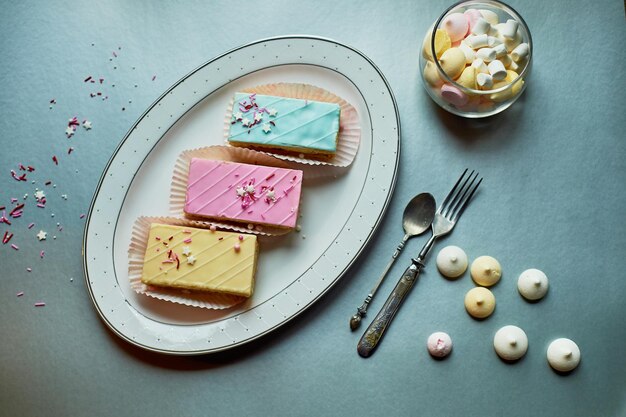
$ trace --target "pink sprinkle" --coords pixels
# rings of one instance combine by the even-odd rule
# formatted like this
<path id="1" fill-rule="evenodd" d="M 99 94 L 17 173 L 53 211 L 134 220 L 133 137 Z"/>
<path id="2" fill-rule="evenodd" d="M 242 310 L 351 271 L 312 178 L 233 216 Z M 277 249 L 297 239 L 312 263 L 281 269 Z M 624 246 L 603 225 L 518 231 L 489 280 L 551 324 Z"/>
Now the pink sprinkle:
<path id="1" fill-rule="evenodd" d="M 243 242 L 244 236 L 240 234 L 238 237 L 238 238 L 241 242 L 242 240 Z"/>
<path id="2" fill-rule="evenodd" d="M 11 198 L 11 203 L 14 203 L 18 201 L 18 199 L 16 198 Z"/>
<path id="3" fill-rule="evenodd" d="M 11 239 L 13 237 L 13 233 L 9 233 L 8 231 L 5 231 L 5 233 L 3 237 L 2 242 L 3 244 L 7 244 Z"/>
<path id="4" fill-rule="evenodd" d="M 235 244 L 234 247 L 235 252 L 239 252 L 241 248 L 239 244 Z"/>
<path id="5" fill-rule="evenodd" d="M 40 258 L 43 258 L 45 254 L 45 251 L 42 250 L 40 253 Z"/>
<path id="6" fill-rule="evenodd" d="M 19 297 L 23 296 L 25 294 L 23 293 L 25 292 L 21 291 L 17 293 L 16 296 Z"/>
<path id="7" fill-rule="evenodd" d="M 190 238 L 186 239 L 185 238 L 184 243 L 191 243 L 192 241 L 192 239 Z"/>
<path id="8" fill-rule="evenodd" d="M 40 203 L 39 204 L 38 202 L 37 207 L 44 208 L 45 208 L 45 205 Z"/>
<path id="9" fill-rule="evenodd" d="M 113 57 L 117 57 L 117 55 L 115 51 L 112 52 Z"/>
<path id="10" fill-rule="evenodd" d="M 25 269 L 29 272 L 32 272 L 32 268 L 28 267 Z"/>
<path id="11" fill-rule="evenodd" d="M 11 247 L 15 250 L 19 250 L 19 247 L 17 245 L 13 244 L 11 244 Z"/>
<path id="12" fill-rule="evenodd" d="M 85 216 L 85 214 L 81 214 L 80 217 L 80 219 L 83 219 Z"/>
<path id="13" fill-rule="evenodd" d="M 210 227 L 210 231 L 215 232 L 217 229 L 215 225 L 211 225 Z"/>
<path id="14" fill-rule="evenodd" d="M 31 229 L 35 224 L 36 223 L 31 223 L 28 225 L 28 229 Z"/>
<path id="15" fill-rule="evenodd" d="M 163 261 L 161 262 L 163 263 L 172 263 L 175 261 L 172 259 L 167 259 Z"/>
<path id="16" fill-rule="evenodd" d="M 188 229 L 184 229 L 182 232 L 185 234 L 190 234 L 193 233 L 189 230 Z"/>
<path id="17" fill-rule="evenodd" d="M 38 302 L 34 304 L 36 308 L 37 307 L 44 307 L 46 305 L 45 302 Z"/>

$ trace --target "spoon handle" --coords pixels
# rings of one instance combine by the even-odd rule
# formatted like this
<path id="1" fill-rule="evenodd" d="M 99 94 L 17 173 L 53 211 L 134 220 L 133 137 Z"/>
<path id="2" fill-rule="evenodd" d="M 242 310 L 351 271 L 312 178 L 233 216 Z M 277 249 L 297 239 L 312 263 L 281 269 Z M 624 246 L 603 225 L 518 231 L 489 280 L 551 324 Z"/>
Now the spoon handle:
<path id="1" fill-rule="evenodd" d="M 368 357 L 373 353 L 395 315 L 399 309 L 402 302 L 414 284 L 423 266 L 419 260 L 413 259 L 412 265 L 408 267 L 383 306 L 358 343 L 357 349 L 358 354 L 363 357 Z"/>
<path id="2" fill-rule="evenodd" d="M 369 304 L 375 295 L 380 286 L 399 255 L 402 251 L 411 235 L 405 234 L 402 240 L 396 249 L 390 260 L 375 284 L 366 297 L 362 305 L 357 308 L 357 312 L 350 320 L 350 326 L 352 330 L 354 330 L 359 327 L 362 318 L 366 315 Z"/>

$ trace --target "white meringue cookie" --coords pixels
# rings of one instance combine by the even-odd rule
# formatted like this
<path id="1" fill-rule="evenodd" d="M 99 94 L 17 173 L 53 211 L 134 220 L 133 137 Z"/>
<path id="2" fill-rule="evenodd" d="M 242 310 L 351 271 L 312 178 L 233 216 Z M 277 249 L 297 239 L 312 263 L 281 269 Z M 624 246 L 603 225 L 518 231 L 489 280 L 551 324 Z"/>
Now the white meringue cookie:
<path id="1" fill-rule="evenodd" d="M 494 336 L 494 347 L 496 352 L 502 359 L 510 361 L 518 360 L 526 354 L 528 347 L 528 339 L 524 331 L 519 327 L 511 325 L 507 325 L 499 329 Z"/>
<path id="2" fill-rule="evenodd" d="M 560 338 L 551 342 L 547 350 L 547 359 L 551 367 L 556 370 L 562 372 L 567 372 L 576 368 L 580 361 L 580 350 L 576 343 L 569 339 L 565 338 Z"/>
<path id="3" fill-rule="evenodd" d="M 436 259 L 437 268 L 441 274 L 448 278 L 456 278 L 463 274 L 466 270 L 468 265 L 468 259 L 466 253 L 459 247 L 451 245 L 440 250 Z"/>
<path id="4" fill-rule="evenodd" d="M 547 276 L 541 271 L 537 269 L 528 269 L 521 273 L 518 279 L 517 285 L 519 293 L 525 298 L 532 301 L 534 300 L 538 300 L 544 297 L 548 290 L 549 286 L 549 282 Z"/>

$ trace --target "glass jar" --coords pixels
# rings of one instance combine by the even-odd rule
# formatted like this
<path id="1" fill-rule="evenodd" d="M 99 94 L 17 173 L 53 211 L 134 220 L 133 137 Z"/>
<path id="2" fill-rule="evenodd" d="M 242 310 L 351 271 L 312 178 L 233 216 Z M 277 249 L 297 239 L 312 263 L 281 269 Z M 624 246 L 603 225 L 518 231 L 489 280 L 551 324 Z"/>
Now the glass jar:
<path id="1" fill-rule="evenodd" d="M 523 18 L 511 7 L 499 1 L 493 0 L 468 0 L 454 4 L 443 13 L 425 35 L 419 62 L 420 72 L 425 89 L 434 101 L 445 110 L 460 116 L 470 118 L 478 118 L 490 116 L 501 112 L 513 104 L 525 90 L 530 72 L 533 54 L 531 34 Z"/>

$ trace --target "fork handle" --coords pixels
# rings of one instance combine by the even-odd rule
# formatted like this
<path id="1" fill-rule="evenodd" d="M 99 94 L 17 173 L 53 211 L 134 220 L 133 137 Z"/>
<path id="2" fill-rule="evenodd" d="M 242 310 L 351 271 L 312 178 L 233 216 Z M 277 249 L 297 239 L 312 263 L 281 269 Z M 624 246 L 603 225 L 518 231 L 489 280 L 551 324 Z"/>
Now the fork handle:
<path id="1" fill-rule="evenodd" d="M 421 270 L 424 265 L 419 260 L 413 259 L 412 264 L 408 267 L 388 298 L 383 306 L 358 342 L 357 349 L 358 354 L 363 357 L 368 357 L 373 353 L 395 315 L 399 309 L 402 302 L 414 284 Z"/>

